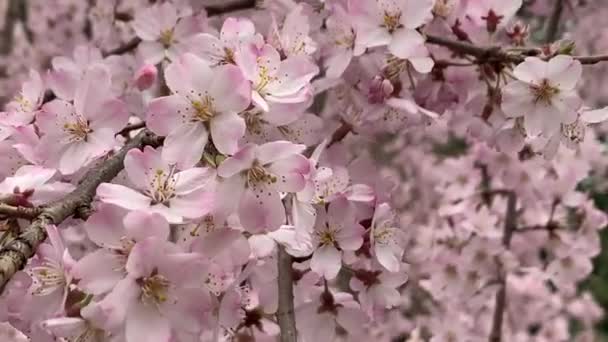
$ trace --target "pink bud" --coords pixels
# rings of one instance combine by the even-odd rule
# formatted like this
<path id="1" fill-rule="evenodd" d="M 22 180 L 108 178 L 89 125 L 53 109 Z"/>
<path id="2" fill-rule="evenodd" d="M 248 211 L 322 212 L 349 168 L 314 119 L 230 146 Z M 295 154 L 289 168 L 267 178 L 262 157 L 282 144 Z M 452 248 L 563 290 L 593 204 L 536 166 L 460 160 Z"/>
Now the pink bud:
<path id="1" fill-rule="evenodd" d="M 157 69 L 154 65 L 150 64 L 146 64 L 140 68 L 135 74 L 134 78 L 134 82 L 137 88 L 141 91 L 145 90 L 151 87 L 155 81 L 158 73 Z"/>

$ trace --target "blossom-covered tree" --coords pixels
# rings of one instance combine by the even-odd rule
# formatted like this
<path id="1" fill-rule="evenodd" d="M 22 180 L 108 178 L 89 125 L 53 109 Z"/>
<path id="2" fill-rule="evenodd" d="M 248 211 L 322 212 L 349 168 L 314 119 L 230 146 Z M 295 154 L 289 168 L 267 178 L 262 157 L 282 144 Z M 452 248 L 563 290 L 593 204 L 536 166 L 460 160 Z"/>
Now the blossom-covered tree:
<path id="1" fill-rule="evenodd" d="M 294 341 L 491 341 L 597 341 L 594 325 L 603 318 L 603 311 L 581 284 L 593 271 L 592 259 L 602 252 L 599 232 L 608 222 L 604 213 L 596 207 L 588 191 L 605 192 L 608 161 L 603 150 L 608 109 L 605 94 L 605 31 L 600 23 L 608 8 L 602 1 L 549 0 L 232 0 L 228 1 L 160 0 L 59 1 L 9 0 L 0 3 L 0 97 L 4 106 L 0 116 L 0 321 L 18 329 L 0 336 L 1 341 L 157 342 Z"/>

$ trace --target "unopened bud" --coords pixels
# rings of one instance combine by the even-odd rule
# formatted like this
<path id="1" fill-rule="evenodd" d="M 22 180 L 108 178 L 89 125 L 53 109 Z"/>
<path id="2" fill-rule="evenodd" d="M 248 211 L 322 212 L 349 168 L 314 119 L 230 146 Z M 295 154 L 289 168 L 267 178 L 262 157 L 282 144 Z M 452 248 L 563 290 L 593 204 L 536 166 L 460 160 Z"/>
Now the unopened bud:
<path id="1" fill-rule="evenodd" d="M 142 91 L 147 89 L 151 87 L 154 83 L 156 79 L 158 73 L 157 69 L 154 65 L 150 64 L 146 64 L 140 68 L 135 74 L 134 79 L 134 83 L 139 90 Z"/>

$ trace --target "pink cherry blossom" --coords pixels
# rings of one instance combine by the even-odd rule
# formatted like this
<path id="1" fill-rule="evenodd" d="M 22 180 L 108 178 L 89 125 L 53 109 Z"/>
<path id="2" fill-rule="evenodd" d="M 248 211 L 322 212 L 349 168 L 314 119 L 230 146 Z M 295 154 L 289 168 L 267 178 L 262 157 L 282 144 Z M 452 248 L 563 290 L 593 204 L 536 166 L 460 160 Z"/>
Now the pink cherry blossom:
<path id="1" fill-rule="evenodd" d="M 54 100 L 44 105 L 42 110 L 36 117 L 37 124 L 45 133 L 42 137 L 36 151 L 38 156 L 44 160 L 44 164 L 58 169 L 64 174 L 72 174 L 113 149 L 117 145 L 114 135 L 127 124 L 128 114 L 125 104 L 111 94 L 110 76 L 107 70 L 99 65 L 87 70 L 85 76 L 78 84 L 73 104 L 62 100 Z"/>
<path id="2" fill-rule="evenodd" d="M 317 209 L 317 217 L 314 230 L 313 243 L 317 246 L 313 254 L 311 261 L 311 269 L 315 272 L 323 276 L 327 279 L 332 279 L 336 277 L 342 266 L 342 255 L 344 251 L 353 251 L 358 249 L 362 245 L 364 228 L 356 222 L 354 208 L 345 200 L 338 200 L 331 203 L 326 213 L 323 209 Z"/>
<path id="3" fill-rule="evenodd" d="M 318 72 L 318 67 L 305 56 L 295 56 L 282 60 L 278 51 L 268 43 L 260 46 L 256 44 L 247 44 L 240 49 L 234 58 L 246 78 L 252 82 L 252 101 L 264 111 L 268 111 L 271 103 L 299 103 L 309 101 L 311 94 L 309 82 Z"/>
<path id="4" fill-rule="evenodd" d="M 235 53 L 239 50 L 241 46 L 251 41 L 257 40 L 254 23 L 245 18 L 238 18 L 228 17 L 223 24 L 220 33 L 219 38 L 209 33 L 204 33 L 194 36 L 191 40 L 192 45 L 191 52 L 206 60 L 210 65 L 235 64 Z"/>
<path id="5" fill-rule="evenodd" d="M 559 55 L 547 62 L 535 57 L 529 57 L 514 69 L 514 76 L 518 79 L 508 84 L 504 89 L 502 101 L 502 108 L 507 116 L 514 117 L 524 116 L 524 125 L 527 135 L 536 136 L 540 134 L 550 135 L 558 130 L 561 124 L 569 124 L 576 120 L 576 113 L 581 105 L 581 101 L 575 91 L 576 86 L 582 71 L 580 63 L 569 56 Z"/>
<path id="6" fill-rule="evenodd" d="M 175 166 L 164 161 L 161 157 L 161 151 L 148 146 L 142 151 L 135 149 L 128 152 L 125 161 L 125 170 L 130 181 L 137 190 L 123 185 L 108 183 L 101 184 L 97 190 L 97 195 L 102 202 L 116 205 L 129 210 L 139 210 L 151 213 L 158 213 L 171 223 L 182 223 L 186 219 L 195 219 L 203 216 L 213 208 L 215 194 L 204 187 L 212 183 L 213 174 L 209 169 L 201 168 L 192 168 L 181 171 L 177 171 Z"/>
<path id="7" fill-rule="evenodd" d="M 167 136 L 163 153 L 164 159 L 182 168 L 193 167 L 200 159 L 210 134 L 215 147 L 224 154 L 234 154 L 238 148 L 238 140 L 245 134 L 245 121 L 237 114 L 248 107 L 250 102 L 250 86 L 236 66 L 228 65 L 211 69 L 205 61 L 192 54 L 185 54 L 166 69 L 165 76 L 169 88 L 176 94 L 154 100 L 148 110 L 148 124 L 152 131 L 160 135 Z"/>
<path id="8" fill-rule="evenodd" d="M 250 144 L 246 145 L 235 154 L 222 162 L 218 168 L 218 175 L 224 179 L 218 183 L 218 195 L 225 198 L 219 198 L 219 206 L 229 210 L 236 209 L 241 223 L 245 229 L 251 232 L 273 231 L 279 228 L 285 221 L 285 210 L 281 201 L 279 192 L 298 192 L 305 186 L 305 176 L 310 170 L 310 164 L 300 153 L 306 148 L 302 145 L 298 145 L 285 141 L 276 141 L 258 146 Z M 235 196 L 240 199 L 237 203 L 231 199 Z"/>

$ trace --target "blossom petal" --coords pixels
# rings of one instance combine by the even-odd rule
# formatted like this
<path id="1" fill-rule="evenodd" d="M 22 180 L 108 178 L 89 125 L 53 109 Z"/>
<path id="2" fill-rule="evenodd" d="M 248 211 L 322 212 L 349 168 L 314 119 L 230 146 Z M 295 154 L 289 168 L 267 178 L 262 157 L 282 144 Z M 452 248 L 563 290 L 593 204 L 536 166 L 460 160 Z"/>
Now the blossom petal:
<path id="1" fill-rule="evenodd" d="M 97 195 L 102 202 L 113 204 L 131 210 L 142 210 L 148 208 L 151 202 L 151 199 L 136 191 L 122 185 L 107 183 L 102 183 L 97 189 Z"/>
<path id="2" fill-rule="evenodd" d="M 202 157 L 204 149 L 207 144 L 209 135 L 205 125 L 198 123 L 193 123 L 186 125 L 182 125 L 168 135 L 165 140 L 162 152 L 162 156 L 165 161 L 170 164 L 176 164 L 181 169 L 191 168 L 199 162 Z"/>
<path id="3" fill-rule="evenodd" d="M 342 261 L 341 252 L 340 252 L 332 246 L 323 245 L 314 252 L 310 263 L 311 270 L 322 276 L 327 280 L 334 279 L 340 271 L 342 265 Z"/>
<path id="4" fill-rule="evenodd" d="M 239 140 L 244 136 L 246 129 L 246 125 L 245 120 L 234 112 L 228 112 L 216 116 L 211 120 L 210 127 L 212 139 L 215 146 L 217 147 L 218 151 L 224 154 L 231 155 L 237 152 Z"/>

